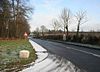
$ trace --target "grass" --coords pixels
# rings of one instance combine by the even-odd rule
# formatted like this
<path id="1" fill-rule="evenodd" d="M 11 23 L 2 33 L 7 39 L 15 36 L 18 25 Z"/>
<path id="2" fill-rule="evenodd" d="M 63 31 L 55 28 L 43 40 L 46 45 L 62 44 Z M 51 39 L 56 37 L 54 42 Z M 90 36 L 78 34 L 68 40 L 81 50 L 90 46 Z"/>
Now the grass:
<path id="1" fill-rule="evenodd" d="M 37 59 L 35 52 L 35 51 L 32 47 L 30 43 L 29 44 L 28 40 L 1 40 L 0 43 L 0 71 L 6 70 L 4 71 L 10 72 L 14 70 L 15 70 L 19 69 L 17 70 L 22 69 L 24 68 L 24 65 L 26 65 L 34 61 L 35 61 L 36 57 Z M 22 50 L 29 50 L 30 52 L 30 57 L 27 59 L 23 59 L 19 58 L 19 51 L 21 51 Z"/>

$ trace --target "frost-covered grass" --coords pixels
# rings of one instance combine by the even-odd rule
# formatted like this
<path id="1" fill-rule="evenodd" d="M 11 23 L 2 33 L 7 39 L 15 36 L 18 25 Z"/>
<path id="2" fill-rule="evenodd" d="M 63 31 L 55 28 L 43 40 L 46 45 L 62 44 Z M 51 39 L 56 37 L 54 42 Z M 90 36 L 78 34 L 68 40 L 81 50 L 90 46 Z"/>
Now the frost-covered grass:
<path id="1" fill-rule="evenodd" d="M 0 43 L 0 71 L 4 70 L 8 70 L 10 72 L 12 69 L 17 68 L 19 68 L 17 69 L 24 67 L 22 66 L 30 63 L 34 61 L 35 61 L 36 57 L 35 51 L 32 47 L 30 43 L 29 44 L 28 40 L 1 40 Z M 29 50 L 30 52 L 30 57 L 27 59 L 23 59 L 19 58 L 19 51 L 21 50 Z"/>

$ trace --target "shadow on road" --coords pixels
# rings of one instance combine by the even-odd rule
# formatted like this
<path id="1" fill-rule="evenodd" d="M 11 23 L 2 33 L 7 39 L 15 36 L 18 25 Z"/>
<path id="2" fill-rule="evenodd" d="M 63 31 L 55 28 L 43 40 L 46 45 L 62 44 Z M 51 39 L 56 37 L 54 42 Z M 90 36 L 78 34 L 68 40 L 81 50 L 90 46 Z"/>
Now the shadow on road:
<path id="1" fill-rule="evenodd" d="M 48 52 L 48 57 L 44 60 L 41 62 L 37 63 L 32 66 L 30 66 L 30 67 L 23 70 L 22 72 L 87 72 L 83 70 L 81 70 L 69 61 L 59 56 L 49 53 Z"/>

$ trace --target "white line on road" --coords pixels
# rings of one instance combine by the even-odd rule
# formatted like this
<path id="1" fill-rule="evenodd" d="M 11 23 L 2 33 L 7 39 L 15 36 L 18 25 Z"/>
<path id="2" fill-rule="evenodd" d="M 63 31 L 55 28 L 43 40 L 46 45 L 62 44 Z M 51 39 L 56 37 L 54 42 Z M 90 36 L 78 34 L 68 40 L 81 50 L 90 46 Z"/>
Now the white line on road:
<path id="1" fill-rule="evenodd" d="M 65 48 L 70 49 L 75 50 L 81 52 L 92 55 L 96 57 L 99 57 L 100 59 L 100 55 L 92 53 L 93 52 L 89 52 L 77 49 L 69 47 L 67 47 Z"/>

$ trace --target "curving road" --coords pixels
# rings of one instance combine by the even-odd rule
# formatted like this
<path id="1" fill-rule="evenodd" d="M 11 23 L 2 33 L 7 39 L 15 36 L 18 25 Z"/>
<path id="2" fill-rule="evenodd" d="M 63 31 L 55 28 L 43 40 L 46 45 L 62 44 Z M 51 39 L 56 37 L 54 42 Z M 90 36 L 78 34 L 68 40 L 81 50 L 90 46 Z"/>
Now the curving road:
<path id="1" fill-rule="evenodd" d="M 67 59 L 68 60 L 69 60 L 81 69 L 86 71 L 89 72 L 100 72 L 100 50 L 91 49 L 82 47 L 75 46 L 73 45 L 69 45 L 61 43 L 54 42 L 45 40 L 35 39 L 31 39 L 36 42 L 45 48 L 51 53 L 58 55 Z"/>

